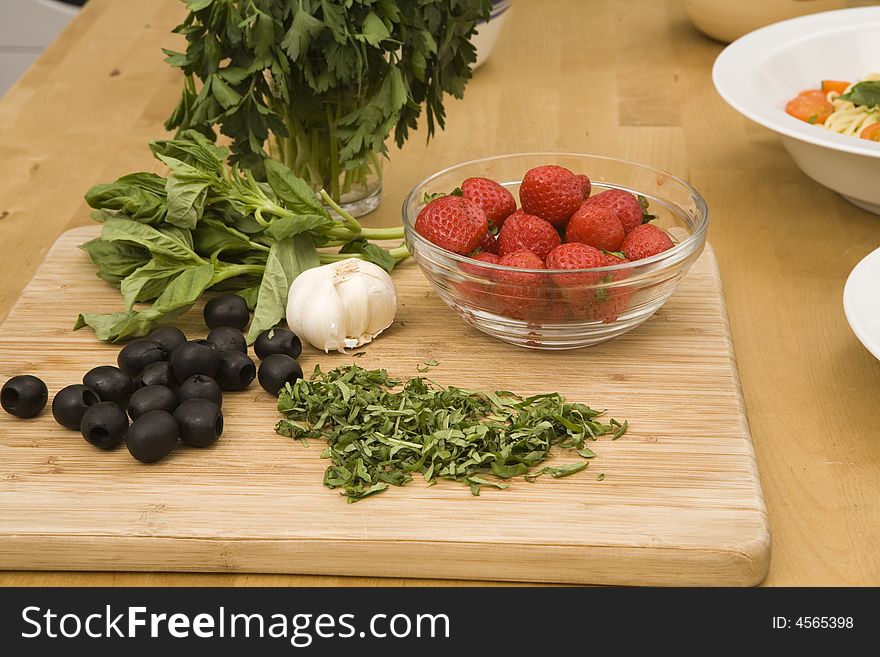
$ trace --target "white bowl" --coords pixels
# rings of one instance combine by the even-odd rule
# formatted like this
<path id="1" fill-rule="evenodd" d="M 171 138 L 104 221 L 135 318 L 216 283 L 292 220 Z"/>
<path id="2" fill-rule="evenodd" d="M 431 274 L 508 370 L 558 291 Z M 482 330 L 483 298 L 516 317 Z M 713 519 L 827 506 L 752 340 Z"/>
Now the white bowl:
<path id="1" fill-rule="evenodd" d="M 840 9 L 846 5 L 846 0 L 685 0 L 684 5 L 689 18 L 696 28 L 711 38 L 728 43 L 758 28 L 783 20 L 807 14 Z"/>
<path id="2" fill-rule="evenodd" d="M 493 3 L 489 22 L 480 23 L 475 34 L 471 40 L 477 51 L 477 58 L 473 67 L 474 71 L 487 61 L 493 50 L 504 24 L 509 16 L 512 0 L 498 0 Z"/>
<path id="3" fill-rule="evenodd" d="M 804 89 L 817 88 L 823 78 L 854 81 L 880 69 L 880 6 L 841 10 L 810 15 L 773 24 L 744 36 L 726 48 L 718 57 L 713 68 L 713 81 L 720 95 L 735 109 L 748 118 L 778 133 L 786 149 L 804 173 L 820 183 L 838 192 L 855 204 L 880 215 L 880 143 L 835 133 L 799 120 L 785 113 L 785 104 Z"/>
<path id="4" fill-rule="evenodd" d="M 861 260 L 851 272 L 845 285 L 843 297 L 844 310 L 847 320 L 858 339 L 876 358 L 880 359 L 880 297 L 877 293 L 880 282 L 880 249 L 876 249 Z"/>

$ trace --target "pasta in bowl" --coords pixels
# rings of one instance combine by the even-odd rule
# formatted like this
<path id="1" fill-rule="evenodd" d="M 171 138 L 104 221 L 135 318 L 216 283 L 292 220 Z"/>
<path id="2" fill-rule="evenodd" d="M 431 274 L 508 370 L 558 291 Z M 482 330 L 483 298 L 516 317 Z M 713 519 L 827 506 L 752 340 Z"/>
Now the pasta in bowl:
<path id="1" fill-rule="evenodd" d="M 785 112 L 798 119 L 819 126 L 836 133 L 880 142 L 880 73 L 872 73 L 856 83 L 832 80 L 823 80 L 819 89 L 805 89 L 787 103 Z"/>
<path id="2" fill-rule="evenodd" d="M 880 112 L 872 94 L 880 89 L 876 73 L 880 71 L 880 6 L 820 13 L 776 23 L 746 35 L 726 48 L 715 61 L 713 79 L 717 90 L 724 100 L 743 115 L 778 134 L 783 145 L 804 173 L 864 209 L 880 215 L 880 142 L 876 141 Z"/>

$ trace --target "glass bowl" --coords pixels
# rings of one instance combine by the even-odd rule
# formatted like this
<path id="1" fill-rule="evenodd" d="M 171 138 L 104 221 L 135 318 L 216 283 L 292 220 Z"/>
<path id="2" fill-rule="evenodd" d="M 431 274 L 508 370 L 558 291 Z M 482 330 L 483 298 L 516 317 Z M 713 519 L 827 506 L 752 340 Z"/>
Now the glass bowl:
<path id="1" fill-rule="evenodd" d="M 642 324 L 665 303 L 704 248 L 708 223 L 708 209 L 702 196 L 686 182 L 666 172 L 638 163 L 592 155 L 550 152 L 503 155 L 462 163 L 443 170 L 418 183 L 405 199 L 402 210 L 407 247 L 442 300 L 470 325 L 503 341 L 525 347 L 554 350 L 580 348 L 609 340 Z M 593 194 L 613 187 L 646 197 L 650 213 L 658 217 L 652 222 L 669 232 L 676 246 L 653 257 L 607 267 L 577 270 L 517 269 L 486 263 L 442 249 L 418 234 L 413 228 L 426 194 L 447 193 L 458 187 L 465 178 L 478 176 L 490 178 L 507 187 L 517 199 L 520 182 L 528 169 L 545 164 L 555 164 L 589 176 L 593 184 Z"/>

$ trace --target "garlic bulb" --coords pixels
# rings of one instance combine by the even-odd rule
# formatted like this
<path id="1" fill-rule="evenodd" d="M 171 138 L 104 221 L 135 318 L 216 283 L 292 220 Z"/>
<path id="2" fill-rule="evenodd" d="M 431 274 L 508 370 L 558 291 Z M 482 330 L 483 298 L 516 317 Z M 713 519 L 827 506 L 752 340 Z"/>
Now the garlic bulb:
<path id="1" fill-rule="evenodd" d="M 289 291 L 287 310 L 287 321 L 291 330 L 303 340 L 326 352 L 335 349 L 341 351 L 368 343 L 392 323 L 397 310 L 397 293 L 391 278 L 386 271 L 373 263 L 353 258 L 343 260 L 306 270 L 295 279 Z"/>

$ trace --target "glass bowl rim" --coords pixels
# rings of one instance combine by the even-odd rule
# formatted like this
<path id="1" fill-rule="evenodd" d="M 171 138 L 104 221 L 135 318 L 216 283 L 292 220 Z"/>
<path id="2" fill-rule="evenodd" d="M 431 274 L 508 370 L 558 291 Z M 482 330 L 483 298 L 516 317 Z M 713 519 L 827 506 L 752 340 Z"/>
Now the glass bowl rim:
<path id="1" fill-rule="evenodd" d="M 534 151 L 509 153 L 480 158 L 454 164 L 434 173 L 417 183 L 404 198 L 401 209 L 405 233 L 418 244 L 445 257 L 472 267 L 483 267 L 490 270 L 545 274 L 565 274 L 599 272 L 613 272 L 633 270 L 646 265 L 677 261 L 684 258 L 704 243 L 709 221 L 708 205 L 702 195 L 691 184 L 679 177 L 664 170 L 635 161 L 607 156 L 563 151 Z M 423 187 L 435 179 L 456 169 L 471 165 L 515 157 L 528 157 L 526 156 L 557 157 L 585 157 L 632 166 L 666 176 L 673 181 L 681 185 L 691 194 L 701 221 L 690 235 L 670 249 L 650 257 L 619 264 L 593 268 L 577 269 L 532 269 L 506 266 L 482 261 L 444 249 L 429 241 L 414 229 L 415 221 L 409 222 L 407 209 L 417 190 Z"/>

